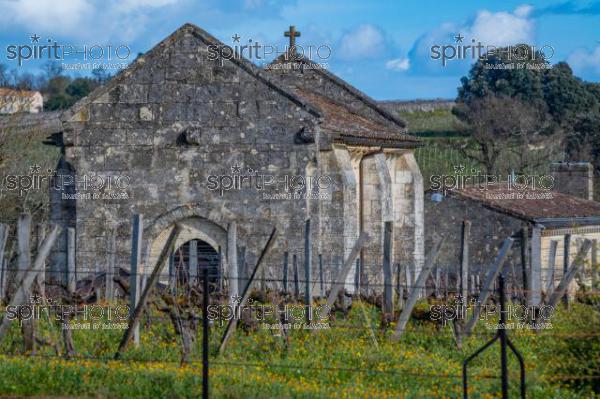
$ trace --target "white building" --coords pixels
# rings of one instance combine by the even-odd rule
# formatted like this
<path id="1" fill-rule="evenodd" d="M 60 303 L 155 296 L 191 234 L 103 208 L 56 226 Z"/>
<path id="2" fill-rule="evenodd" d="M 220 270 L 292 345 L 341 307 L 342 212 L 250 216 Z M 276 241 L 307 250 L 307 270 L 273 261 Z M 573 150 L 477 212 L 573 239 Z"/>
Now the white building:
<path id="1" fill-rule="evenodd" d="M 17 90 L 9 88 L 0 88 L 0 114 L 29 113 L 37 113 L 43 111 L 43 98 L 40 92 L 36 91 Z"/>

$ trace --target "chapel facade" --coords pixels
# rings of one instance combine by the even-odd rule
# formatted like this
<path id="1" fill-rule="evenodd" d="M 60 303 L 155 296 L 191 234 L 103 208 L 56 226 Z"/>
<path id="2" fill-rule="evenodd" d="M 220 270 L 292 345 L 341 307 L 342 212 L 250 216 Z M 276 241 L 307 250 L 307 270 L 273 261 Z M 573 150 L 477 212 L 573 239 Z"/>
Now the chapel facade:
<path id="1" fill-rule="evenodd" d="M 313 276 L 317 276 L 320 258 L 326 283 L 333 280 L 362 230 L 370 236 L 360 255 L 362 285 L 374 291 L 382 291 L 383 222 L 393 222 L 392 264 L 404 263 L 417 273 L 424 263 L 423 180 L 413 152 L 422 142 L 406 133 L 406 124 L 377 105 L 375 101 L 326 70 L 315 68 L 309 60 L 294 60 L 296 67 L 273 67 L 290 61 L 278 58 L 268 68 L 260 68 L 244 58 L 210 59 L 208 47 L 225 45 L 198 27 L 187 23 L 144 55 L 140 56 L 125 70 L 61 115 L 62 133 L 52 136 L 63 152 L 56 173 L 75 183 L 51 192 L 51 220 L 66 227 L 53 255 L 52 269 L 58 272 L 67 266 L 68 227 L 76 231 L 75 263 L 78 271 L 107 270 L 109 254 L 114 253 L 115 267 L 130 268 L 132 215 L 143 215 L 142 271 L 149 274 L 174 224 L 183 228 L 175 247 L 196 239 L 221 255 L 221 269 L 225 280 L 241 257 L 252 270 L 274 226 L 278 232 L 275 244 L 266 256 L 268 287 L 280 287 L 285 252 L 303 266 L 306 219 L 310 219 Z M 345 287 L 352 292 L 355 268 Z"/>

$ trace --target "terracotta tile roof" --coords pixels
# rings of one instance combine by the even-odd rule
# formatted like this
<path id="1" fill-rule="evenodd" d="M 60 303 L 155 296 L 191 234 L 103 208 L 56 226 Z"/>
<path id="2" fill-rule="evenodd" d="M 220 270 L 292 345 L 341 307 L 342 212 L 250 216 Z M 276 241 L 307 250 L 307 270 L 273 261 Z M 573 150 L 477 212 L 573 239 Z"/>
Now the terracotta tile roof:
<path id="1" fill-rule="evenodd" d="M 301 56 L 300 59 L 293 60 L 286 58 L 286 54 L 282 54 L 270 63 L 266 69 L 270 72 L 275 72 L 279 70 L 278 65 L 294 64 L 299 67 L 281 68 L 295 75 L 295 79 L 288 83 L 299 96 L 306 99 L 323 113 L 324 125 L 322 125 L 327 132 L 333 133 L 334 139 L 349 144 L 394 147 L 414 147 L 424 145 L 419 139 L 406 133 L 406 125 L 405 121 L 392 112 L 390 112 L 370 97 L 334 74 L 321 67 L 309 59 Z M 356 101 L 353 106 L 342 103 L 330 95 L 325 95 L 321 92 L 314 92 L 319 89 L 312 82 L 304 79 L 302 67 L 306 68 L 319 77 L 338 87 Z M 374 112 L 379 118 L 369 117 L 370 112 Z"/>
<path id="2" fill-rule="evenodd" d="M 506 184 L 500 185 L 488 185 L 483 189 L 476 187 L 468 187 L 450 191 L 450 195 L 465 198 L 476 201 L 494 210 L 522 219 L 532 221 L 541 221 L 545 219 L 561 218 L 574 220 L 583 218 L 600 217 L 600 202 L 593 201 L 557 192 L 538 189 L 518 190 L 508 188 Z"/>
<path id="3" fill-rule="evenodd" d="M 337 103 L 329 98 L 308 90 L 299 88 L 294 89 L 296 94 L 321 111 L 323 115 L 323 123 L 320 127 L 327 132 L 333 134 L 336 139 L 344 142 L 355 141 L 359 145 L 361 140 L 373 144 L 377 142 L 381 142 L 387 144 L 396 144 L 404 146 L 414 146 L 422 143 L 416 137 L 405 134 L 400 128 L 395 129 L 390 126 L 385 126 L 369 118 L 358 114 L 341 104 Z"/>

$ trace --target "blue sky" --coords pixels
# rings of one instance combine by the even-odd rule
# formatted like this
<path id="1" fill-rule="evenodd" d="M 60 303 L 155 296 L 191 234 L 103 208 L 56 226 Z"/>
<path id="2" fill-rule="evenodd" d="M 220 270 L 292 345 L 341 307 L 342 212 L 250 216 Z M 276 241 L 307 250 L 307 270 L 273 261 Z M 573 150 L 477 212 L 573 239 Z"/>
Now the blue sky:
<path id="1" fill-rule="evenodd" d="M 135 54 L 145 52 L 186 22 L 194 23 L 229 45 L 234 45 L 233 35 L 239 35 L 243 44 L 249 40 L 282 49 L 288 41 L 282 34 L 292 24 L 303 34 L 297 40 L 298 45 L 318 47 L 324 45 L 331 49 L 331 55 L 326 59 L 314 58 L 318 62 L 326 62 L 330 70 L 376 99 L 454 98 L 460 77 L 467 73 L 472 60 L 450 60 L 445 68 L 440 61 L 431 59 L 431 45 L 459 45 L 454 38 L 459 32 L 467 45 L 473 40 L 484 45 L 503 46 L 525 42 L 554 51 L 551 62 L 568 61 L 577 76 L 590 81 L 600 81 L 600 1 L 456 1 L 448 2 L 425 0 L 416 1 L 356 0 L 129 0 L 0 0 L 0 62 L 17 69 L 16 61 L 7 59 L 9 45 L 32 45 L 30 36 L 34 34 L 61 44 L 110 46 L 114 48 L 125 44 Z M 23 63 L 22 70 L 39 71 L 45 61 L 28 60 Z"/>

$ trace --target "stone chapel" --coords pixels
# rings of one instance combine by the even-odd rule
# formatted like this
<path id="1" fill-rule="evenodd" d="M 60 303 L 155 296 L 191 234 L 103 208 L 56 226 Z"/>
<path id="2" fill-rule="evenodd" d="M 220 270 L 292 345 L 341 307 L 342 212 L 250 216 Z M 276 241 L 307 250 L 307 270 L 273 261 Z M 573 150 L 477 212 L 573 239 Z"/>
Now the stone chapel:
<path id="1" fill-rule="evenodd" d="M 176 248 L 194 239 L 221 256 L 220 267 L 225 280 L 231 273 L 232 253 L 241 254 L 251 270 L 274 227 L 278 230 L 277 240 L 266 258 L 268 285 L 274 287 L 281 285 L 284 252 L 296 256 L 299 266 L 304 264 L 304 228 L 306 219 L 311 219 L 312 264 L 314 277 L 320 255 L 326 281 L 332 281 L 362 230 L 371 237 L 361 253 L 361 281 L 372 290 L 382 290 L 383 224 L 391 220 L 393 228 L 392 262 L 407 264 L 416 276 L 424 261 L 423 180 L 413 152 L 422 142 L 406 133 L 405 123 L 380 107 L 374 100 L 333 74 L 304 59 L 293 59 L 294 67 L 286 68 L 283 56 L 264 69 L 243 58 L 210 59 L 208 47 L 225 45 L 195 25 L 185 24 L 104 85 L 61 115 L 62 133 L 52 135 L 52 142 L 63 150 L 56 172 L 64 183 L 60 189 L 51 189 L 51 220 L 64 226 L 61 238 L 53 254 L 52 270 L 63 271 L 67 261 L 68 226 L 75 231 L 75 273 L 108 268 L 108 253 L 116 253 L 114 267 L 129 268 L 133 214 L 143 215 L 142 272 L 150 273 L 171 229 L 177 222 L 183 229 L 176 243 Z M 354 269 L 345 288 L 353 291 Z"/>

